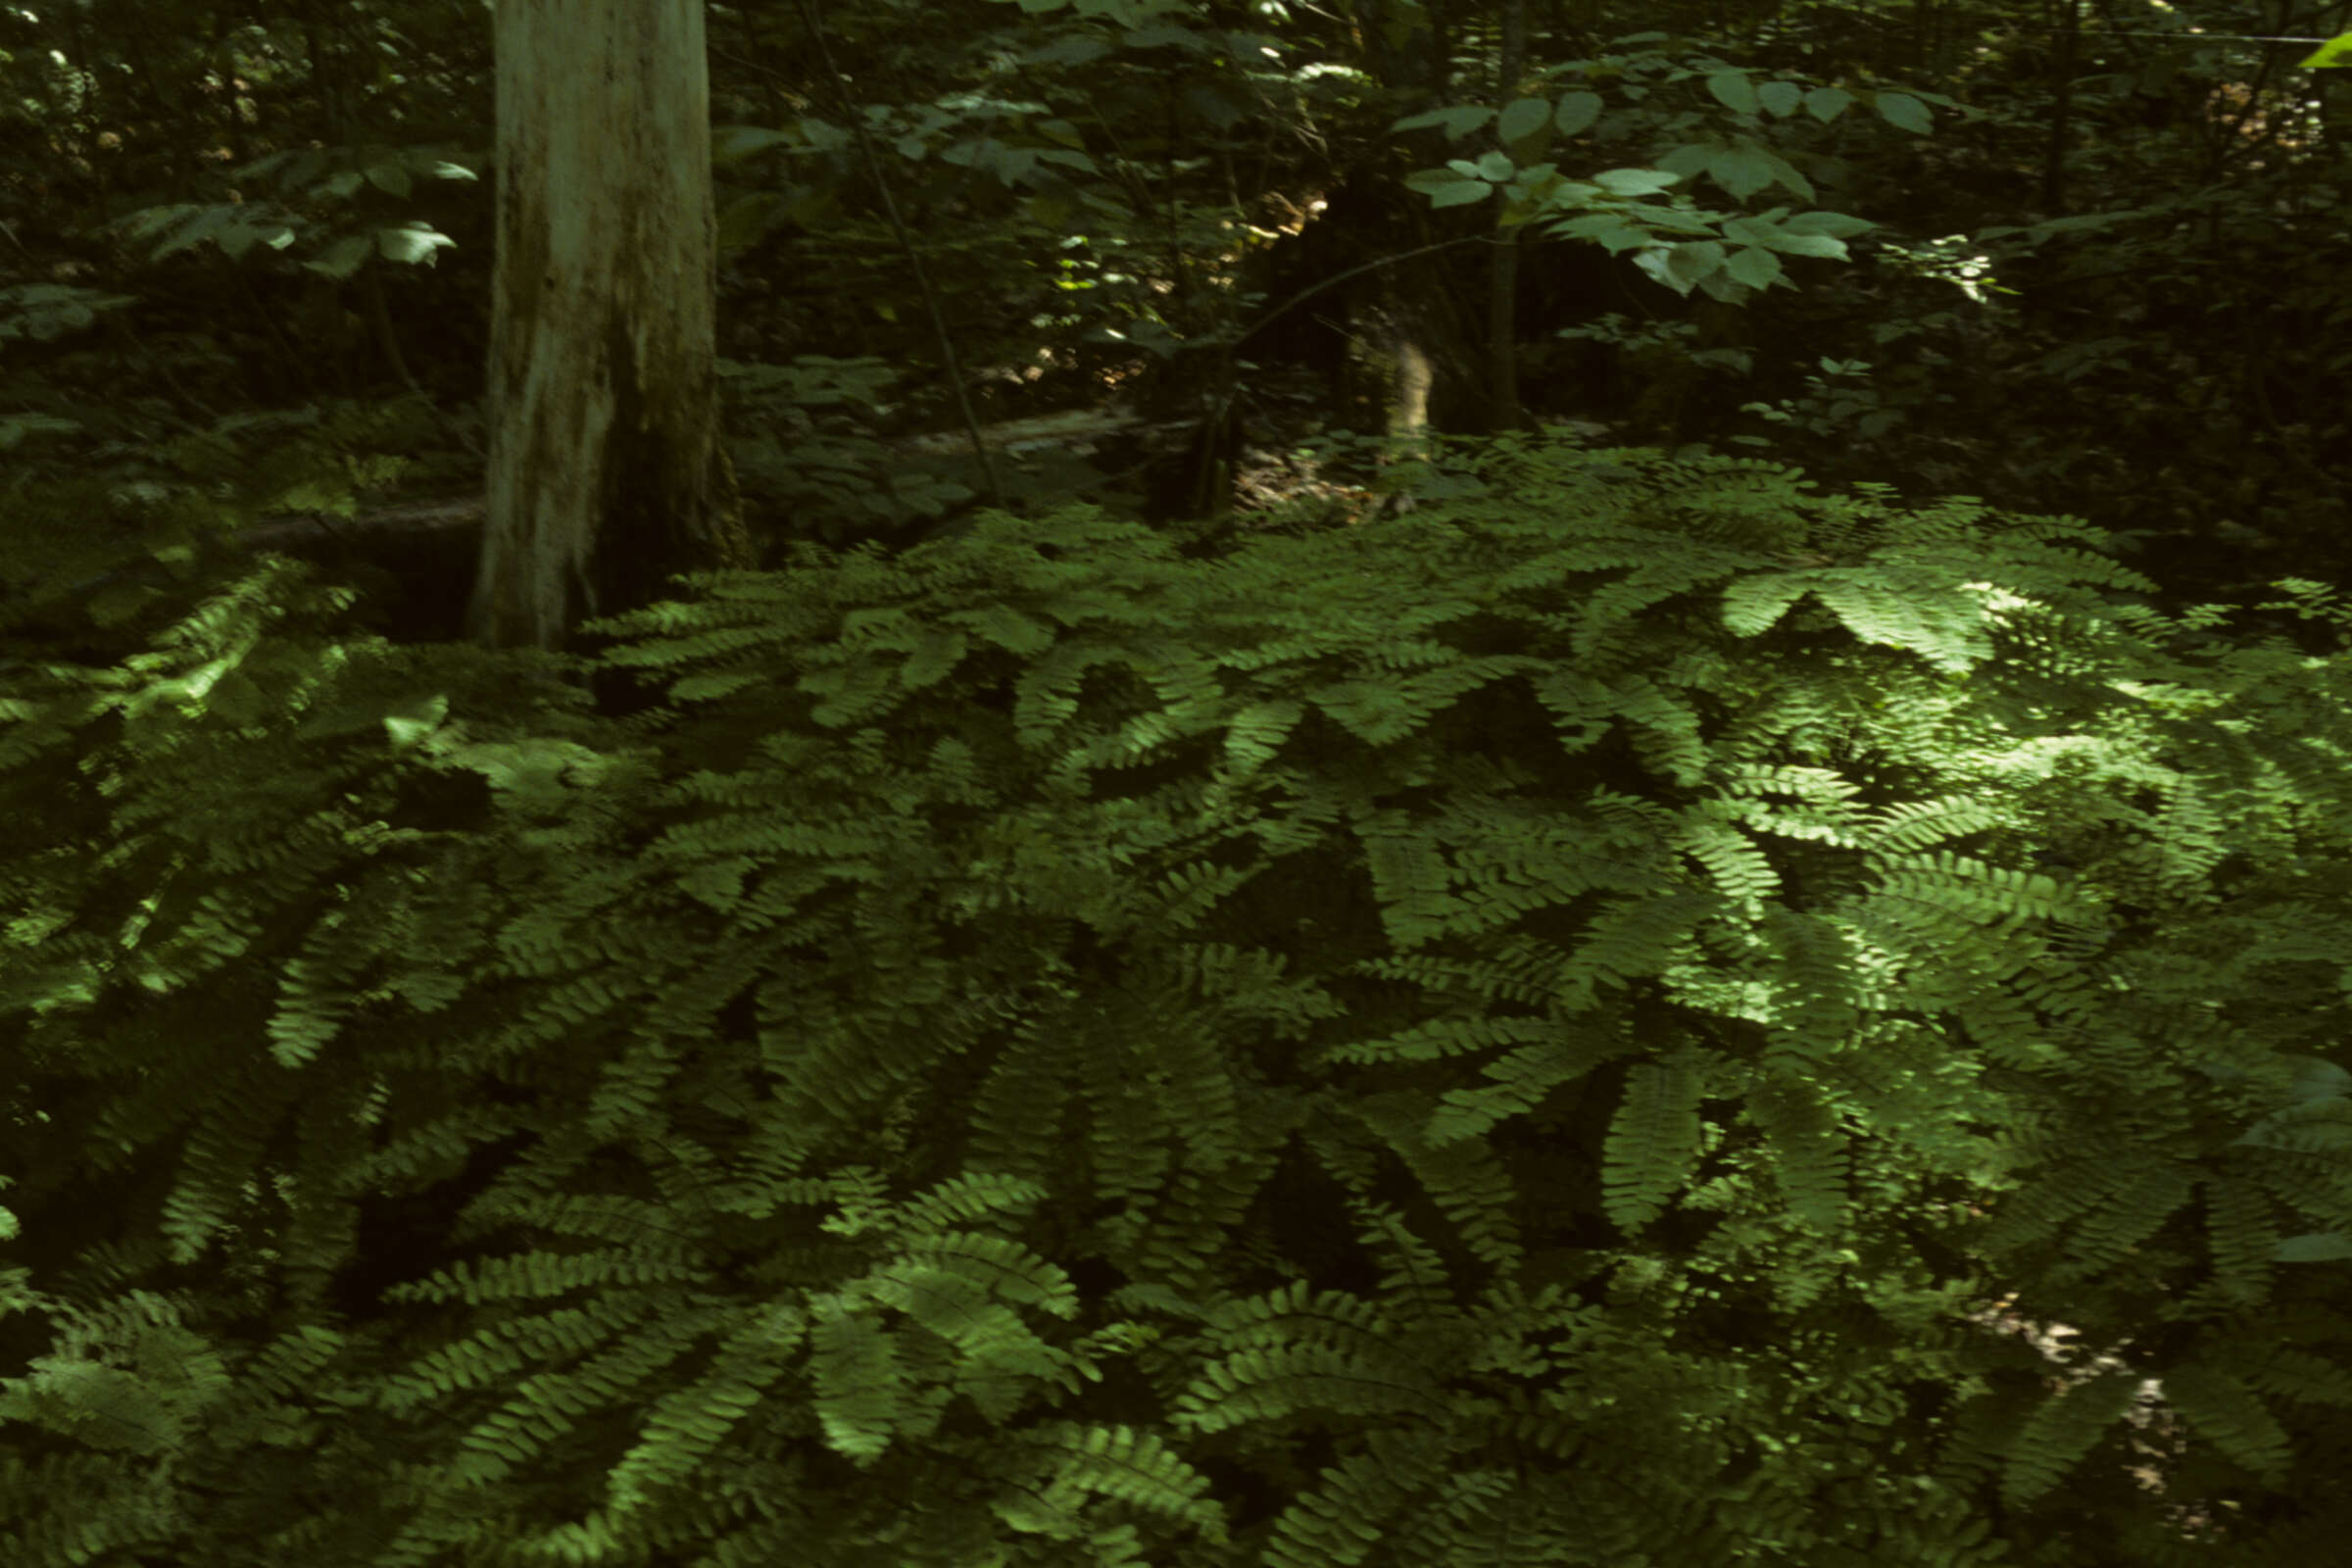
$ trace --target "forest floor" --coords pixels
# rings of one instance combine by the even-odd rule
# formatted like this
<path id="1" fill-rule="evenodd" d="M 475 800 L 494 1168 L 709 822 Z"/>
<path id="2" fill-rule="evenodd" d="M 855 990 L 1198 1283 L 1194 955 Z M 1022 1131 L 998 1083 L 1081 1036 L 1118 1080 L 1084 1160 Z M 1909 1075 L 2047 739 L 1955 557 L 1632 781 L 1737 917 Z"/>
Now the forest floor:
<path id="1" fill-rule="evenodd" d="M 2054 1393 L 2123 1367 L 2117 1345 L 2084 1357 L 2076 1340 L 2080 1331 L 2065 1323 L 2033 1323 L 2010 1310 L 2015 1296 L 2002 1297 L 1969 1316 L 1991 1331 L 2023 1337 L 2057 1370 L 2047 1382 Z M 2128 1445 L 2144 1461 L 2127 1467 L 2140 1489 L 2164 1497 L 2166 1464 L 2180 1452 L 2179 1415 L 2161 1399 L 2161 1379 L 2141 1379 L 2126 1420 L 2135 1430 Z M 2204 1507 L 2166 1501 L 2164 1515 L 2188 1540 L 2213 1539 L 2213 1519 Z"/>

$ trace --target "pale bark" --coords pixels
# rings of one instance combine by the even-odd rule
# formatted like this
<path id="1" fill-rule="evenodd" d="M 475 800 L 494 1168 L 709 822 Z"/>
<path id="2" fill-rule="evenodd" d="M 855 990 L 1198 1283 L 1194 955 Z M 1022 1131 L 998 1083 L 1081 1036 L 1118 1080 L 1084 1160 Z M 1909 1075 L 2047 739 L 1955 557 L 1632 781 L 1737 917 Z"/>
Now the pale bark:
<path id="1" fill-rule="evenodd" d="M 497 129 L 495 300 L 487 389 L 490 440 L 483 546 L 467 624 L 473 638 L 493 647 L 562 648 L 577 622 L 666 598 L 670 572 L 750 564 L 719 438 L 713 337 L 714 251 L 704 10 L 701 0 L 501 0 L 496 9 Z"/>

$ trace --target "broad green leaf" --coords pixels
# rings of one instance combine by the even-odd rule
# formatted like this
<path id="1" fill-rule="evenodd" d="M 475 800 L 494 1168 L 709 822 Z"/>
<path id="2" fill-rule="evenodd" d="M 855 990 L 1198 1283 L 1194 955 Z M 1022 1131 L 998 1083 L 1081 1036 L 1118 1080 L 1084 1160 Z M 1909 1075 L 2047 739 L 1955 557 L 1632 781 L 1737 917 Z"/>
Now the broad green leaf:
<path id="1" fill-rule="evenodd" d="M 123 220 L 123 226 L 133 238 L 140 238 L 159 233 L 173 225 L 179 225 L 177 233 L 168 235 L 152 254 L 156 260 L 194 245 L 227 220 L 227 210 L 221 207 L 204 208 L 177 205 L 144 210 Z"/>
<path id="2" fill-rule="evenodd" d="M 1721 233 L 1727 241 L 1745 244 L 1764 243 L 1764 237 L 1778 232 L 1782 221 L 1788 215 L 1787 207 L 1775 207 L 1762 213 L 1732 218 L 1723 223 Z"/>
<path id="3" fill-rule="evenodd" d="M 2208 1363 L 2193 1360 L 2168 1366 L 2164 1375 L 2164 1397 L 2184 1416 L 2195 1435 L 2210 1442 L 2220 1453 L 2273 1486 L 2278 1485 L 2288 1464 L 2292 1442 L 2263 1399 L 2236 1375 Z"/>
<path id="4" fill-rule="evenodd" d="M 1584 91 L 1566 93 L 1559 99 L 1554 114 L 1555 128 L 1563 135 L 1573 136 L 1581 133 L 1595 122 L 1603 107 L 1603 101 L 1598 95 Z"/>
<path id="5" fill-rule="evenodd" d="M 1126 342 L 1146 350 L 1164 360 L 1172 359 L 1182 346 L 1182 341 L 1162 323 L 1147 319 L 1140 319 L 1129 323 L 1123 330 L 1115 330 L 1108 333 L 1112 340 Z"/>
<path id="6" fill-rule="evenodd" d="M 1583 208 L 1591 205 L 1592 198 L 1599 194 L 1599 188 L 1586 181 L 1564 180 L 1556 185 L 1547 185 L 1544 191 L 1544 198 L 1547 204 L 1556 208 Z"/>
<path id="7" fill-rule="evenodd" d="M 373 246 L 368 236 L 347 235 L 328 247 L 317 258 L 302 264 L 306 270 L 338 279 L 350 276 L 365 261 Z"/>
<path id="8" fill-rule="evenodd" d="M 1687 296 L 1695 284 L 1719 271 L 1722 266 L 1723 248 L 1714 242 L 1691 242 L 1647 251 L 1637 257 L 1637 265 L 1658 280 Z"/>
<path id="9" fill-rule="evenodd" d="M 42 316 L 35 317 L 27 327 L 29 334 L 36 339 L 46 340 L 88 326 L 95 318 L 94 313 L 79 304 L 68 304 Z"/>
<path id="10" fill-rule="evenodd" d="M 1486 199 L 1494 187 L 1483 180 L 1453 181 L 1431 190 L 1433 208 L 1443 208 L 1468 204 Z"/>
<path id="11" fill-rule="evenodd" d="M 2311 55 L 2298 63 L 2298 69 L 2341 69 L 2352 68 L 2352 33 L 2343 33 L 2329 40 Z"/>
<path id="12" fill-rule="evenodd" d="M 1529 137 L 1545 126 L 1552 117 L 1552 106 L 1547 100 L 1537 98 L 1523 98 L 1509 105 L 1501 114 L 1498 124 L 1498 136 L 1506 146 Z"/>
<path id="13" fill-rule="evenodd" d="M 85 428 L 82 422 L 74 419 L 45 416 L 17 415 L 0 416 L 0 451 L 10 450 L 17 446 L 24 435 L 34 433 L 50 433 L 65 434 Z"/>
<path id="14" fill-rule="evenodd" d="M 229 172 L 230 179 L 241 183 L 258 180 L 299 158 L 299 150 L 288 150 L 262 156 Z"/>
<path id="15" fill-rule="evenodd" d="M 2321 1058 L 2305 1057 L 2293 1058 L 2294 1076 L 2289 1091 L 2289 1102 L 2299 1104 L 2322 1100 L 2352 1098 L 2352 1073 L 2335 1063 Z"/>
<path id="16" fill-rule="evenodd" d="M 838 151 L 850 146 L 854 139 L 847 129 L 814 117 L 805 116 L 797 122 L 803 143 L 811 151 L 824 152 Z"/>
<path id="17" fill-rule="evenodd" d="M 1757 236 L 1756 243 L 1787 254 L 1818 257 L 1830 259 L 1844 259 L 1848 253 L 1843 241 L 1829 235 L 1782 231 Z"/>
<path id="18" fill-rule="evenodd" d="M 1845 214 L 1828 211 L 1816 211 L 1797 215 L 1788 220 L 1784 227 L 1790 232 L 1809 234 L 1826 234 L 1840 237 L 1851 236 L 1879 226 L 1875 222 Z"/>
<path id="19" fill-rule="evenodd" d="M 1842 88 L 1829 86 L 1814 89 L 1805 95 L 1805 104 L 1808 113 L 1824 123 L 1833 121 L 1852 103 L 1852 95 Z"/>
<path id="20" fill-rule="evenodd" d="M 1462 106 L 1432 111 L 1400 119 L 1391 126 L 1392 133 L 1433 126 L 1443 126 L 1450 139 L 1456 139 L 1483 126 L 1495 116 L 1491 108 Z"/>
<path id="21" fill-rule="evenodd" d="M 1478 160 L 1477 174 L 1482 178 L 1492 182 L 1500 182 L 1510 178 L 1516 168 L 1514 161 L 1506 154 L 1497 151 L 1485 154 Z"/>
<path id="22" fill-rule="evenodd" d="M 239 217 L 240 207 L 222 206 L 205 210 L 178 235 L 154 253 L 158 259 L 179 249 L 192 247 L 208 236 L 231 259 L 239 259 L 257 242 L 282 251 L 292 244 L 293 231 L 287 225 L 250 222 Z"/>
<path id="23" fill-rule="evenodd" d="M 1780 156 L 1767 150 L 1763 155 L 1773 174 L 1776 183 L 1808 201 L 1815 199 L 1816 193 L 1809 180 L 1796 169 Z"/>
<path id="24" fill-rule="evenodd" d="M 1679 182 L 1680 176 L 1660 169 L 1619 168 L 1602 172 L 1592 176 L 1593 182 L 1614 195 L 1629 196 L 1655 194 L 1669 189 Z"/>
<path id="25" fill-rule="evenodd" d="M 1876 95 L 1874 107 L 1884 120 L 1897 127 L 1921 134 L 1930 134 L 1933 129 L 1932 114 L 1919 99 L 1909 94 L 1894 92 L 1881 92 Z"/>
<path id="26" fill-rule="evenodd" d="M 1740 282 L 1757 289 L 1769 287 L 1783 279 L 1785 271 L 1778 258 L 1771 251 L 1752 245 L 1735 251 L 1725 265 L 1725 270 Z"/>
<path id="27" fill-rule="evenodd" d="M 1123 35 L 1122 42 L 1127 48 L 1140 49 L 1165 46 L 1200 54 L 1207 53 L 1209 46 L 1200 35 L 1190 28 L 1175 24 L 1162 24 L 1131 29 Z"/>
<path id="28" fill-rule="evenodd" d="M 1796 112 L 1804 97 L 1802 89 L 1794 82 L 1775 80 L 1762 85 L 1756 92 L 1763 108 L 1775 117 L 1786 118 Z"/>
<path id="29" fill-rule="evenodd" d="M 1504 208 L 1498 219 L 1498 226 L 1509 227 L 1526 222 L 1547 212 L 1578 205 L 1576 201 L 1566 198 L 1566 193 L 1590 194 L 1592 187 L 1578 185 L 1559 176 L 1552 165 L 1520 171 L 1506 194 Z"/>
<path id="30" fill-rule="evenodd" d="M 1668 250 L 1669 265 L 1676 273 L 1693 281 L 1721 270 L 1726 259 L 1724 247 L 1716 241 L 1697 241 L 1675 245 Z"/>
<path id="31" fill-rule="evenodd" d="M 1707 77 L 1707 89 L 1722 105 L 1738 113 L 1754 114 L 1759 106 L 1756 89 L 1743 72 L 1725 71 L 1712 74 Z"/>
<path id="32" fill-rule="evenodd" d="M 368 180 L 386 193 L 397 198 L 405 198 L 411 193 L 411 180 L 407 170 L 395 162 L 385 162 L 371 167 L 365 172 Z"/>
<path id="33" fill-rule="evenodd" d="M 1622 254 L 1650 243 L 1649 234 L 1617 213 L 1591 213 L 1561 221 L 1547 231 L 1562 237 L 1583 239 L 1602 246 L 1613 254 Z"/>
<path id="34" fill-rule="evenodd" d="M 1743 199 L 1774 184 L 1774 173 L 1770 159 L 1761 149 L 1751 146 L 1740 146 L 1728 149 L 1711 159 L 1707 167 L 1708 173 L 1732 195 Z"/>
<path id="35" fill-rule="evenodd" d="M 1688 198 L 1679 198 L 1674 204 L 1665 206 L 1649 205 L 1642 209 L 1641 218 L 1653 231 L 1717 237 L 1723 215 L 1691 206 Z"/>
<path id="36" fill-rule="evenodd" d="M 1755 291 L 1732 278 L 1727 271 L 1720 269 L 1698 279 L 1697 286 L 1709 296 L 1729 305 L 1742 306 L 1754 296 Z M 1739 373 L 1747 373 L 1743 368 Z M 1700 357 L 1694 354 L 1694 361 Z"/>
<path id="37" fill-rule="evenodd" d="M 1719 141 L 1679 145 L 1669 150 L 1655 160 L 1655 167 L 1686 179 L 1703 172 L 1712 159 L 1724 150 L 1726 144 Z"/>
<path id="38" fill-rule="evenodd" d="M 419 220 L 380 228 L 375 231 L 376 250 L 385 260 L 406 265 L 423 264 L 429 266 L 435 265 L 438 249 L 453 246 L 456 242 Z"/>
<path id="39" fill-rule="evenodd" d="M 730 124 L 714 127 L 712 133 L 712 160 L 714 167 L 724 167 L 780 144 L 790 145 L 795 139 L 783 131 L 758 126 Z"/>

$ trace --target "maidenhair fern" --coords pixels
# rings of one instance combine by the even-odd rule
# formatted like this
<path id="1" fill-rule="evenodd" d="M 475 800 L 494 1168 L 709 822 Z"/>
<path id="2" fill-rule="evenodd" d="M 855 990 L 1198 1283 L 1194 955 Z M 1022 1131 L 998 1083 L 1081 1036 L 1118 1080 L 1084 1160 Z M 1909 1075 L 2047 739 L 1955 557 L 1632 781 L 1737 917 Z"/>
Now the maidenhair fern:
<path id="1" fill-rule="evenodd" d="M 1392 471 L 1426 497 L 1405 516 L 1198 551 L 1091 511 L 980 524 L 898 559 L 804 549 L 786 572 L 718 576 L 609 629 L 637 639 L 609 657 L 667 680 L 671 709 L 624 730 L 585 712 L 554 658 L 338 639 L 340 601 L 282 561 L 222 586 L 119 669 L 52 671 L 5 698 L 6 1071 L 20 1092 L 0 1329 L 0 1554 L 12 1563 L 851 1565 L 2037 1564 L 2319 1562 L 2352 1522 L 2336 1472 L 2352 1432 L 2352 1076 L 2343 1060 L 2352 914 L 2346 662 L 2162 615 L 2079 524 L 1819 491 L 1768 464 L 1565 450 L 1511 438 Z M 2125 1410 L 2153 1377 L 2184 1427 L 2174 1493 L 2241 1504 L 2213 1544 L 2180 1542 L 2125 1474 Z M 2121 1371 L 2054 1391 L 2030 1350 L 1969 1320 L 1996 1280 L 2022 1310 L 2128 1344 Z M 2284 606 L 2341 626 L 2329 595 L 2290 582 Z"/>

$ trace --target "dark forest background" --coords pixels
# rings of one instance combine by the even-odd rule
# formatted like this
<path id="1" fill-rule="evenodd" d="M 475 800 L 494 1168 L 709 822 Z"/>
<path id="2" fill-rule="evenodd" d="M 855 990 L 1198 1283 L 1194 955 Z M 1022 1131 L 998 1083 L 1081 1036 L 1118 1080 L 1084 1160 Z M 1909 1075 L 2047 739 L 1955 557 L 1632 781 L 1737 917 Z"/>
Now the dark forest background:
<path id="1" fill-rule="evenodd" d="M 1588 444 L 1753 455 L 1915 503 L 1971 495 L 2005 513 L 2073 514 L 2110 532 L 2165 609 L 2261 597 L 2274 578 L 2352 581 L 2343 460 L 2352 410 L 2352 235 L 2340 206 L 2352 73 L 2302 67 L 2352 6 L 2051 0 L 2051 4 L 1451 3 L 1158 0 L 786 0 L 708 9 L 719 250 L 717 322 L 729 450 L 747 520 L 769 564 L 799 541 L 906 548 L 997 508 L 1042 516 L 1076 499 L 1165 525 L 1340 526 L 1399 504 L 1382 438 L 1545 428 Z M 481 534 L 494 206 L 492 31 L 481 0 L 67 0 L 0 9 L 0 676 L 60 659 L 111 663 L 186 607 L 162 589 L 207 552 L 296 551 L 360 584 L 364 626 L 409 643 L 461 638 Z M 1566 179 L 1664 169 L 1704 214 L 1683 246 L 1649 246 L 1635 230 L 1499 224 L 1505 179 L 1546 161 Z M 1740 250 L 1717 238 L 1773 231 L 1792 215 L 1831 214 L 1842 243 Z M 2246 610 L 2233 630 L 2316 637 L 2300 620 Z M 1635 174 L 1648 221 L 1689 211 Z M 188 533 L 191 500 L 235 525 L 210 538 Z"/>
<path id="2" fill-rule="evenodd" d="M 1697 445 L 1793 462 L 1823 481 L 1881 481 L 1908 500 L 1956 493 L 2111 527 L 2172 599 L 2216 599 L 2288 573 L 2346 578 L 2347 230 L 2338 200 L 2347 110 L 2339 72 L 2297 68 L 2352 7 L 2104 4 L 1178 4 L 1171 0 L 875 0 L 853 7 L 711 6 L 709 16 L 720 222 L 719 332 L 733 459 L 763 542 L 913 541 L 988 501 L 1024 511 L 1083 497 L 1157 518 L 1226 512 L 1242 526 L 1281 502 L 1341 521 L 1361 512 L 1372 463 L 1346 444 L 1410 416 L 1446 431 L 1562 425 L 1598 444 Z M 17 605 L 0 628 L 49 653 L 93 631 L 24 608 L 61 586 L 122 586 L 76 552 L 96 529 L 135 530 L 140 500 L 194 489 L 280 522 L 246 541 L 297 547 L 365 574 L 377 627 L 409 639 L 457 636 L 479 525 L 482 372 L 490 297 L 492 38 L 474 0 L 231 5 L 92 0 L 0 13 L 0 574 Z M 1869 220 L 1841 259 L 1789 256 L 1781 287 L 1668 286 L 1628 254 L 1521 225 L 1498 266 L 1494 204 L 1440 206 L 1409 175 L 1494 145 L 1494 130 L 1392 129 L 1410 116 L 1593 96 L 1590 125 L 1544 152 L 1571 178 L 1613 168 L 1678 168 L 1719 216 L 1819 209 Z"/>

